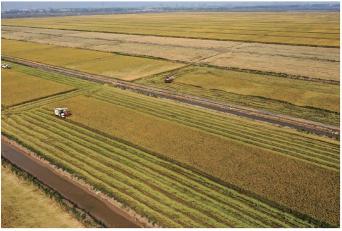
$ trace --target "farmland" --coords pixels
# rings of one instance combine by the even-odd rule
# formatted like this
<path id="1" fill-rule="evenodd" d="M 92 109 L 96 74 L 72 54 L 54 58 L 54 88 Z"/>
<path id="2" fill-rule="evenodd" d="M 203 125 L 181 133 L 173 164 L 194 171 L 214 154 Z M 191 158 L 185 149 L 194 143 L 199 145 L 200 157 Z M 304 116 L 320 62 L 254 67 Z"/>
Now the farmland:
<path id="1" fill-rule="evenodd" d="M 339 131 L 340 109 L 339 64 L 339 14 L 330 12 L 229 13 L 175 12 L 171 13 L 98 15 L 39 18 L 5 19 L 2 23 L 2 55 L 12 69 L 2 69 L 2 135 L 14 142 L 30 155 L 36 155 L 37 159 L 86 188 L 91 193 L 131 218 L 137 226 L 156 227 L 338 227 L 340 222 L 340 152 Z M 67 107 L 73 114 L 63 119 L 53 114 L 55 107 Z M 331 129 L 329 134 L 312 132 L 324 128 Z M 166 77 L 173 78 L 168 84 Z"/>
<path id="2" fill-rule="evenodd" d="M 2 37 L 7 39 L 29 41 L 44 44 L 52 44 L 58 46 L 74 47 L 109 52 L 114 52 L 132 55 L 145 56 L 183 62 L 194 62 L 228 68 L 256 70 L 260 72 L 265 72 L 280 73 L 295 76 L 303 76 L 318 79 L 339 81 L 339 48 L 312 47 L 281 45 L 254 43 L 246 43 L 230 41 L 223 41 L 196 39 L 180 38 L 170 38 L 166 37 L 117 34 L 68 30 L 43 29 L 20 27 L 13 27 L 5 26 L 2 30 Z"/>
<path id="3" fill-rule="evenodd" d="M 339 112 L 339 86 L 335 85 L 329 85 L 318 83 L 299 80 L 292 80 L 284 78 L 276 78 L 265 75 L 247 73 L 223 70 L 212 68 L 191 68 L 177 72 L 176 76 L 175 84 L 180 83 L 180 84 L 196 86 L 209 90 L 214 89 L 237 94 L 244 95 L 257 96 L 286 102 L 300 106 L 306 106 L 328 110 L 335 112 Z"/>
<path id="4" fill-rule="evenodd" d="M 111 78 L 117 78 L 136 82 L 152 86 L 174 90 L 184 93 L 212 98 L 216 100 L 270 111 L 334 125 L 339 124 L 339 85 L 280 77 L 274 77 L 263 73 L 257 74 L 246 72 L 225 70 L 221 68 L 192 66 L 186 68 L 182 68 L 185 64 L 180 62 L 159 60 L 155 59 L 129 56 L 96 51 L 27 42 L 3 39 L 4 54 L 7 55 L 82 71 L 89 73 L 99 74 Z M 176 77 L 176 81 L 170 85 L 165 85 L 163 81 L 164 77 L 169 72 Z M 273 91 L 268 91 L 272 85 Z"/>
<path id="5" fill-rule="evenodd" d="M 7 134 L 15 137 L 36 150 L 54 163 L 63 166 L 59 160 L 52 159 L 52 153 L 61 153 L 60 158 L 71 158 L 62 153 L 76 153 L 81 152 L 94 155 L 92 160 L 100 158 L 96 151 L 104 151 L 102 144 L 111 143 L 109 137 L 118 137 L 118 142 L 127 148 L 133 145 L 134 153 L 141 149 L 146 153 L 154 153 L 160 161 L 159 157 L 185 164 L 220 179 L 225 182 L 242 187 L 271 200 L 276 200 L 313 216 L 334 223 L 334 205 L 329 203 L 338 195 L 332 182 L 336 181 L 338 176 L 338 143 L 327 139 L 314 136 L 304 136 L 299 133 L 257 123 L 249 122 L 236 117 L 229 117 L 228 121 L 224 115 L 208 113 L 204 110 L 190 108 L 166 101 L 137 96 L 136 94 L 94 85 L 95 92 L 87 94 L 92 84 L 85 84 L 86 80 L 80 82 L 84 82 L 84 92 L 77 96 L 69 96 L 61 101 L 44 99 L 37 101 L 36 107 L 29 107 L 30 104 L 14 107 L 15 111 L 28 111 L 23 115 L 16 115 L 11 113 L 3 118 L 3 131 Z M 59 120 L 52 117 L 50 112 L 54 105 L 68 105 L 75 114 L 66 122 L 58 133 L 53 127 L 58 125 Z M 290 172 L 299 170 L 303 173 L 297 177 L 296 194 L 301 195 L 297 201 L 293 201 L 293 197 L 286 187 L 280 188 L 279 179 L 288 180 Z M 80 142 L 86 138 L 88 134 L 105 142 L 89 150 L 84 148 L 84 143 L 80 146 Z M 317 196 L 320 200 L 327 199 L 319 208 L 325 210 L 324 217 L 315 213 L 317 203 L 311 208 L 305 200 L 314 200 Z M 27 72 L 33 75 L 47 77 L 42 72 L 26 67 L 14 66 L 22 72 Z M 325 182 L 324 191 L 320 190 L 320 195 L 316 195 L 317 190 L 311 182 Z M 67 83 L 82 86 L 75 80 L 58 77 L 53 80 Z M 59 138 L 77 129 L 79 138 L 70 136 L 65 140 Z M 95 114 L 88 110 L 89 105 L 96 105 L 98 113 Z M 46 144 L 42 141 L 47 137 L 59 142 Z M 187 142 L 187 139 L 181 137 L 193 137 L 196 143 Z M 78 170 L 66 167 L 69 172 L 80 174 Z M 308 178 L 306 172 L 314 172 L 314 178 Z M 85 167 L 89 164 L 84 163 L 82 158 L 78 164 Z M 90 145 L 100 142 L 91 138 Z M 270 128 L 274 133 L 274 138 L 270 139 Z M 37 129 L 33 139 L 28 136 Z M 264 175 L 254 175 L 261 169 Z M 163 136 L 164 131 L 168 131 L 168 136 Z M 99 183 L 100 189 L 103 190 L 103 184 Z M 172 226 L 169 222 L 161 225 Z M 207 152 L 214 153 L 209 158 Z M 160 221 L 152 215 L 152 220 Z M 202 139 L 203 145 L 196 142 Z M 254 139 L 265 136 L 263 140 Z M 271 166 L 267 164 L 273 158 Z M 269 191 L 264 191 L 266 184 Z M 190 156 L 186 153 L 197 153 Z M 240 158 L 243 151 L 244 158 Z M 136 113 L 133 109 L 139 109 Z M 275 189 L 269 185 L 275 185 Z M 101 130 L 101 134 L 96 135 Z M 312 193 L 307 192 L 312 189 Z M 234 174 L 238 171 L 239 175 Z M 216 156 L 213 151 L 217 152 Z"/>
<path id="6" fill-rule="evenodd" d="M 73 87 L 50 81 L 35 77 L 28 74 L 18 72 L 18 71 L 9 69 L 11 70 L 2 70 L 2 105 L 7 106 L 11 106 L 43 97 L 45 97 L 64 92 L 70 91 L 74 89 Z"/>
<path id="7" fill-rule="evenodd" d="M 50 45 L 42 45 L 34 43 L 8 40 L 2 40 L 2 43 L 5 55 L 17 57 L 43 63 L 65 67 L 82 71 L 104 75 L 109 77 L 113 77 L 121 79 L 130 80 L 176 68 L 181 65 L 169 62 L 136 57 L 132 57 L 112 54 L 103 52 L 83 50 L 74 48 L 58 47 Z"/>
<path id="8" fill-rule="evenodd" d="M 10 167 L 6 166 L 2 166 L 1 170 L 2 202 L 1 218 L 2 228 L 28 228 L 32 227 L 39 228 L 52 228 L 56 227 L 73 228 L 85 227 L 81 223 L 76 220 L 72 215 L 67 213 L 58 203 L 54 201 L 41 191 L 34 185 L 28 181 L 18 176 L 10 170 Z"/>
<path id="9" fill-rule="evenodd" d="M 164 73 L 146 78 L 139 79 L 135 82 L 150 86 L 156 86 L 160 88 L 182 93 L 208 98 L 219 102 L 235 104 L 287 115 L 324 123 L 335 125 L 339 125 L 339 86 L 306 81 L 274 77 L 267 75 L 239 72 L 205 67 L 187 67 L 174 72 L 170 72 L 175 78 L 175 82 L 165 85 L 164 80 L 169 73 Z"/>
<path id="10" fill-rule="evenodd" d="M 339 13 L 276 13 L 188 13 L 117 15 L 99 16 L 90 16 L 47 18 L 4 20 L 2 25 L 38 27 L 41 28 L 64 29 L 106 32 L 147 35 L 151 35 L 198 38 L 243 41 L 300 45 L 305 44 L 320 46 L 328 46 L 339 47 Z"/>

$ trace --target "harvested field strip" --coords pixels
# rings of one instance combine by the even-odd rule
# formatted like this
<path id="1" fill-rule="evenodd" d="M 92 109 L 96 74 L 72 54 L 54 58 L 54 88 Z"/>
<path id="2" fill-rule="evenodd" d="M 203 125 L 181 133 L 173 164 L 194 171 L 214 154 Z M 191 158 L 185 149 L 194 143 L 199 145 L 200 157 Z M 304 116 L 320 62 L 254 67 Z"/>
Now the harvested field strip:
<path id="1" fill-rule="evenodd" d="M 22 118 L 14 117 L 4 120 L 3 127 L 5 132 L 15 136 L 30 146 L 40 150 L 40 154 L 53 161 L 62 164 L 77 175 L 111 195 L 138 211 L 148 215 L 153 220 L 164 226 L 171 227 L 183 226 L 187 227 L 199 225 L 198 222 L 202 223 L 202 227 L 212 226 L 260 226 L 264 227 L 271 226 L 275 227 L 300 226 L 313 226 L 304 221 L 245 195 L 239 193 L 174 164 L 162 160 L 156 157 L 67 122 L 59 120 L 40 109 L 39 111 L 32 111 L 26 114 Z M 194 213 L 183 215 L 171 208 L 175 205 L 183 211 L 198 211 Z M 126 194 L 120 193 L 119 184 L 126 191 L 132 192 L 130 199 Z M 149 200 L 152 209 L 144 205 L 142 198 Z M 150 197 L 157 196 L 164 198 L 156 203 Z M 127 184 L 135 187 L 141 193 L 137 193 L 131 188 Z M 170 207 L 165 208 L 160 205 L 170 203 Z M 177 198 L 183 200 L 181 204 L 177 204 Z M 49 145 L 45 142 L 46 138 L 50 139 Z M 35 139 L 30 138 L 33 132 L 35 135 Z M 205 216 L 205 220 L 201 220 L 200 216 Z M 113 172 L 112 168 L 115 168 L 117 172 Z M 145 183 L 146 178 L 151 180 Z M 210 216 L 207 212 L 213 212 Z M 49 127 L 54 128 L 53 132 Z"/>
<path id="2" fill-rule="evenodd" d="M 316 108 L 299 106 L 285 102 L 262 97 L 244 95 L 236 94 L 220 90 L 214 89 L 205 89 L 194 86 L 188 84 L 176 83 L 165 85 L 163 76 L 158 75 L 153 77 L 140 79 L 136 82 L 146 85 L 177 92 L 206 98 L 220 102 L 238 105 L 264 110 L 275 113 L 289 115 L 291 116 L 328 124 L 335 125 L 339 125 L 340 117 L 339 113 L 318 109 Z"/>
<path id="3" fill-rule="evenodd" d="M 131 108 L 159 117 L 166 119 L 173 120 L 180 123 L 226 137 L 272 150 L 304 160 L 314 163 L 320 166 L 329 168 L 337 171 L 339 168 L 339 158 L 338 145 L 335 145 L 326 143 L 327 146 L 322 146 L 318 143 L 316 147 L 314 141 L 309 139 L 309 143 L 304 139 L 297 141 L 292 136 L 288 137 L 284 135 L 281 136 L 276 134 L 274 136 L 268 129 L 261 133 L 261 130 L 251 126 L 246 126 L 237 124 L 233 124 L 229 121 L 218 121 L 214 118 L 209 118 L 210 114 L 194 116 L 194 112 L 188 112 L 185 110 L 181 110 L 177 111 L 176 106 L 169 109 L 161 108 L 155 104 L 155 102 L 148 103 L 136 98 L 130 98 L 126 96 L 112 94 L 106 95 L 98 93 L 95 97 L 108 102 Z M 329 147 L 334 149 L 328 149 Z"/>

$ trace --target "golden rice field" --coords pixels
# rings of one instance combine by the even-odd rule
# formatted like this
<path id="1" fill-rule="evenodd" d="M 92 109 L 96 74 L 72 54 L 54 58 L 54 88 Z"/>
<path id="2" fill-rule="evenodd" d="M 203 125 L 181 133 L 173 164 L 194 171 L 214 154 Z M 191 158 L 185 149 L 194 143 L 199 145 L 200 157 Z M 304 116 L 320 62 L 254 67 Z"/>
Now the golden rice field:
<path id="1" fill-rule="evenodd" d="M 80 228 L 85 227 L 76 218 L 63 209 L 57 202 L 50 198 L 34 184 L 18 176 L 9 169 L 9 167 L 1 166 L 1 197 L 2 201 L 1 206 L 1 228 L 57 228 L 55 227 L 63 228 Z"/>
<path id="2" fill-rule="evenodd" d="M 314 212 L 316 205 L 310 205 L 309 201 L 313 201 L 317 199 L 317 203 L 322 200 L 329 204 L 328 200 L 334 200 L 337 192 L 332 184 L 337 178 L 337 174 L 332 171 L 321 168 L 312 168 L 310 165 L 297 160 L 282 156 L 286 153 L 302 154 L 303 150 L 292 151 L 284 146 L 275 152 L 272 151 L 278 145 L 274 143 L 269 146 L 262 146 L 258 143 L 252 142 L 253 138 L 247 138 L 246 142 L 254 145 L 246 145 L 241 138 L 229 138 L 223 133 L 218 133 L 199 126 L 204 123 L 209 123 L 211 114 L 206 114 L 206 119 L 196 123 L 192 122 L 190 127 L 183 125 L 189 125 L 186 119 L 173 121 L 162 115 L 165 106 L 160 105 L 152 99 L 151 105 L 144 109 L 147 101 L 123 95 L 119 92 L 112 93 L 106 92 L 95 94 L 96 99 L 90 97 L 78 96 L 58 102 L 69 107 L 74 113 L 70 120 L 91 128 L 105 133 L 113 137 L 117 137 L 147 150 L 188 165 L 220 179 L 251 191 L 270 199 L 311 214 L 319 214 Z M 302 175 L 293 180 L 292 194 L 283 184 L 295 171 L 300 171 Z M 313 193 L 318 189 L 311 185 L 322 184 L 322 180 L 326 183 L 324 187 L 330 191 Z M 196 111 L 192 111 L 193 120 L 198 118 Z M 300 195 L 297 199 L 293 199 L 293 193 Z M 89 107 L 96 108 L 97 113 L 92 112 Z M 177 111 L 176 106 L 171 106 L 170 110 Z M 47 108 L 52 108 L 59 103 L 55 103 Z M 328 208 L 322 205 L 321 209 L 325 210 Z M 133 108 L 142 108 L 137 112 Z M 156 113 L 151 114 L 155 109 Z M 269 187 L 266 191 L 264 187 Z M 266 142 L 261 140 L 257 142 Z M 224 118 L 231 120 L 232 118 Z"/>
<path id="3" fill-rule="evenodd" d="M 171 70 L 182 66 L 182 64 L 166 61 L 136 57 L 113 54 L 107 52 L 103 52 L 72 48 L 49 45 L 39 44 L 36 43 L 2 39 L 2 50 L 4 55 L 30 60 L 42 63 L 64 67 L 86 72 L 116 78 L 127 80 L 132 80 L 153 74 Z"/>
<path id="4" fill-rule="evenodd" d="M 189 106 L 166 100 L 152 98 L 70 77 L 18 65 L 13 65 L 13 70 L 71 86 L 78 86 L 79 90 L 78 95 L 65 94 L 35 101 L 7 109 L 2 114 L 2 129 L 3 133 L 17 140 L 51 162 L 80 178 L 139 213 L 145 215 L 152 221 L 164 227 L 303 227 L 335 225 L 339 222 L 338 204 L 339 188 L 339 142 L 331 139 L 265 124 Z M 71 108 L 72 116 L 63 121 L 53 115 L 53 107 L 62 105 Z M 47 138 L 55 142 L 46 142 Z"/>
<path id="5" fill-rule="evenodd" d="M 74 87 L 51 81 L 38 78 L 29 74 L 22 73 L 12 69 L 1 70 L 2 77 L 1 81 L 2 99 L 1 103 L 6 107 L 11 106 L 25 102 L 31 101 L 36 99 L 53 95 L 68 91 L 75 89 Z"/>
<path id="6" fill-rule="evenodd" d="M 339 13 L 329 12 L 297 12 L 271 13 L 251 12 L 243 13 L 239 12 L 219 13 L 188 13 L 130 14 L 105 15 L 89 16 L 54 17 L 48 18 L 12 19 L 6 19 L 2 21 L 2 25 L 22 26 L 59 29 L 93 31 L 134 34 L 167 36 L 212 39 L 256 42 L 321 46 L 326 46 L 339 47 Z"/>
<path id="7" fill-rule="evenodd" d="M 161 98 L 157 98 L 46 70 L 10 63 L 12 69 L 2 69 L 2 135 L 15 141 L 57 167 L 139 215 L 152 226 L 172 227 L 340 227 L 340 140 L 335 139 L 216 111 Z M 241 106 L 276 114 L 322 123 L 326 125 L 339 126 L 340 115 L 339 56 L 340 37 L 339 12 L 173 12 L 165 13 L 123 14 L 2 19 L 2 55 L 128 81 L 143 85 L 195 96 L 229 105 Z M 33 186 L 2 168 L 2 196 L 8 204 L 2 204 L 2 223 L 8 226 L 39 226 L 82 226 L 65 215 L 47 198 L 37 192 Z M 63 119 L 54 115 L 54 107 L 68 107 L 73 115 Z M 174 76 L 173 83 L 165 83 L 165 76 Z M 15 214 L 14 219 L 8 219 L 9 213 Z M 41 224 L 40 217 L 49 222 Z"/>
<path id="8" fill-rule="evenodd" d="M 338 112 L 340 111 L 339 106 L 339 86 L 321 83 L 270 76 L 265 75 L 231 71 L 214 68 L 196 67 L 190 67 L 177 72 L 175 76 L 176 78 L 175 83 L 185 84 L 200 87 L 206 90 L 210 89 L 214 89 L 242 95 L 256 96 L 288 102 L 300 106 L 313 107 Z"/>

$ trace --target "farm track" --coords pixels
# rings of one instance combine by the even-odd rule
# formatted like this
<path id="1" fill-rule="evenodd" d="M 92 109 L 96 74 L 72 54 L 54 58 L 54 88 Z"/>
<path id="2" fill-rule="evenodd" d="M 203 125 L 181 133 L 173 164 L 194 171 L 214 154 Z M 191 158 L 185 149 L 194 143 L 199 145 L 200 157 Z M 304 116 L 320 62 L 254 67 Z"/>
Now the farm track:
<path id="1" fill-rule="evenodd" d="M 104 76 L 96 75 L 59 67 L 53 66 L 12 57 L 2 56 L 2 59 L 12 62 L 32 67 L 64 74 L 96 82 L 109 84 L 119 88 L 136 92 L 146 95 L 174 100 L 189 104 L 236 115 L 270 123 L 277 125 L 288 127 L 334 138 L 339 138 L 340 131 L 338 127 L 292 117 L 249 108 L 245 107 L 225 104 L 216 102 L 198 97 L 181 94 L 148 86 L 145 86 L 138 84 L 115 79 L 110 79 Z"/>
<path id="2" fill-rule="evenodd" d="M 313 220 L 311 223 L 271 205 L 260 201 L 228 187 L 223 186 L 198 174 L 180 166 L 163 160 L 148 153 L 124 144 L 50 115 L 45 108 L 27 111 L 19 116 L 13 116 L 3 119 L 2 129 L 6 134 L 19 140 L 25 145 L 47 160 L 77 176 L 141 214 L 145 214 L 151 220 L 165 227 L 307 227 L 318 226 L 319 222 Z"/>

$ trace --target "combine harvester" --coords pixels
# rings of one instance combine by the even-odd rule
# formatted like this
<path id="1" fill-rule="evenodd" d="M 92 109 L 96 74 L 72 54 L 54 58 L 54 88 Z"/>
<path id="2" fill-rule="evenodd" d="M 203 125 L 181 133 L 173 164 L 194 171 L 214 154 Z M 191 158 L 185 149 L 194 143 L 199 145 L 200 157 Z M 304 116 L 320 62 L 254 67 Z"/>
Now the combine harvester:
<path id="1" fill-rule="evenodd" d="M 71 115 L 71 112 L 67 109 L 69 108 L 55 108 L 54 110 L 54 114 L 59 117 L 64 118 L 65 118 Z"/>
<path id="2" fill-rule="evenodd" d="M 11 66 L 7 64 L 3 64 L 0 66 L 4 69 L 11 69 Z"/>

